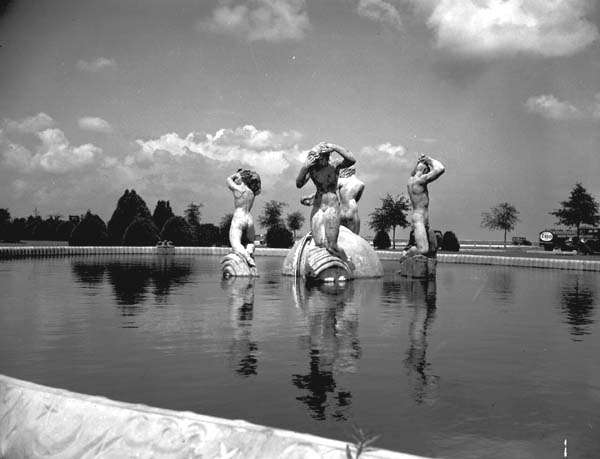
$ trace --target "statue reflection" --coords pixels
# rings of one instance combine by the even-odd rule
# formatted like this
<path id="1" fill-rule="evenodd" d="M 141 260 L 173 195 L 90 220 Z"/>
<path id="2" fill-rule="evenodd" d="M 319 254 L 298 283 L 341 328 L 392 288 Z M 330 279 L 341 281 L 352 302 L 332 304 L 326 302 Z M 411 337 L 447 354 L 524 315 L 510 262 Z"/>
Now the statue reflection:
<path id="1" fill-rule="evenodd" d="M 435 317 L 436 307 L 436 282 L 434 278 L 429 280 L 401 280 L 403 288 L 404 286 L 409 307 L 412 311 L 409 327 L 409 346 L 404 363 L 411 379 L 415 403 L 434 403 L 437 397 L 436 391 L 439 378 L 431 373 L 430 363 L 427 362 L 428 336 Z"/>
<path id="2" fill-rule="evenodd" d="M 308 322 L 309 335 L 302 338 L 309 355 L 309 373 L 292 375 L 292 383 L 299 389 L 307 393 L 296 398 L 308 407 L 310 415 L 316 420 L 324 420 L 328 416 L 334 419 L 348 419 L 348 413 L 352 398 L 351 392 L 340 386 L 335 377 L 345 373 L 354 373 L 357 369 L 357 363 L 361 356 L 361 350 L 358 334 L 358 312 L 353 301 L 354 291 L 354 282 L 341 286 L 323 284 L 319 286 L 307 287 L 301 280 L 294 280 L 293 295 L 297 307 L 304 311 Z"/>
<path id="3" fill-rule="evenodd" d="M 221 285 L 224 291 L 228 294 L 231 314 L 231 323 L 233 330 L 233 339 L 230 348 L 230 357 L 235 373 L 243 377 L 247 377 L 257 375 L 258 361 L 257 355 L 258 351 L 258 345 L 251 337 L 251 327 L 253 318 L 254 298 L 254 285 L 255 279 L 250 277 L 234 277 L 227 279 L 223 279 Z"/>
<path id="4" fill-rule="evenodd" d="M 571 326 L 570 331 L 573 341 L 583 341 L 583 336 L 591 333 L 591 327 L 594 322 L 593 316 L 595 312 L 596 294 L 596 285 L 593 279 L 579 273 L 565 275 L 564 280 L 561 284 L 560 290 L 561 306 L 562 311 L 565 316 L 565 322 Z"/>

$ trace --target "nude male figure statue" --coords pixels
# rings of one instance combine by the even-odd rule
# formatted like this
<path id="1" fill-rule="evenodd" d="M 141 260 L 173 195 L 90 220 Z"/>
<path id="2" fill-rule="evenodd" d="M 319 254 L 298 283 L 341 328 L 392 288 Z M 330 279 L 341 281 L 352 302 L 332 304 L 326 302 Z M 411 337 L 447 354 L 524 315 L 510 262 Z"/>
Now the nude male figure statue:
<path id="1" fill-rule="evenodd" d="M 340 202 L 340 224 L 358 235 L 360 231 L 360 219 L 358 213 L 358 203 L 364 190 L 364 183 L 355 176 L 356 170 L 354 166 L 339 170 L 339 174 L 337 191 Z M 316 192 L 310 195 L 302 197 L 300 201 L 302 205 L 312 206 Z"/>
<path id="2" fill-rule="evenodd" d="M 429 228 L 429 198 L 427 185 L 441 176 L 445 170 L 445 166 L 439 161 L 431 158 L 425 155 L 420 155 L 408 181 L 407 187 L 413 211 L 411 218 L 415 241 L 415 245 L 408 248 L 403 254 L 404 256 L 425 255 L 429 254 L 431 249 L 428 236 Z"/>
<path id="3" fill-rule="evenodd" d="M 244 257 L 249 266 L 255 266 L 255 262 L 253 257 L 255 232 L 253 219 L 250 213 L 255 197 L 261 192 L 261 181 L 259 175 L 255 172 L 248 170 L 239 169 L 236 173 L 227 178 L 227 184 L 233 195 L 235 208 L 229 232 L 229 239 L 231 247 L 237 252 Z M 244 233 L 248 242 L 246 246 L 243 245 L 242 240 Z"/>
<path id="4" fill-rule="evenodd" d="M 297 187 L 302 188 L 311 178 L 316 187 L 316 192 L 312 201 L 311 220 L 311 229 L 314 242 L 316 246 L 326 248 L 329 252 L 345 261 L 347 260 L 346 254 L 337 244 L 340 222 L 340 202 L 337 192 L 339 172 L 343 169 L 352 166 L 356 161 L 352 153 L 340 146 L 330 143 L 320 143 L 309 152 L 305 163 L 300 170 L 296 180 Z M 338 153 L 342 158 L 330 159 L 332 151 Z"/>

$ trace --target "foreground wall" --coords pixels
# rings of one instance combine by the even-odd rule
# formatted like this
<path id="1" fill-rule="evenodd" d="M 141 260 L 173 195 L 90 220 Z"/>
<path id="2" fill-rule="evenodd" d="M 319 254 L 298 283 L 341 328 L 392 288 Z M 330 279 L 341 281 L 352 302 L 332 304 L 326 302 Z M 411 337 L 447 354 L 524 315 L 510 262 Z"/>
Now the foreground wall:
<path id="1" fill-rule="evenodd" d="M 0 375 L 0 458 L 122 458 L 126 457 L 185 458 L 314 458 L 346 459 L 346 443 L 319 437 L 259 426 L 242 421 L 236 421 L 113 401 L 105 398 L 84 395 L 34 384 Z M 361 454 L 361 458 L 388 458 L 406 459 L 418 457 L 384 450 L 374 450 Z"/>
<path id="2" fill-rule="evenodd" d="M 231 251 L 227 247 L 174 247 L 168 248 L 144 247 L 102 246 L 76 247 L 66 246 L 7 246 L 0 248 L 0 258 L 43 257 L 82 255 L 95 255 L 144 254 L 153 255 L 157 254 L 190 255 L 225 255 Z M 590 260 L 538 257 L 522 257 L 491 255 L 477 255 L 458 253 L 440 253 L 437 255 L 439 263 L 455 263 L 489 265 L 514 266 L 523 267 L 593 271 L 600 272 L 600 260 Z M 285 257 L 290 249 L 256 248 L 256 256 L 270 256 Z M 376 251 L 380 260 L 396 260 L 400 258 L 400 251 Z"/>

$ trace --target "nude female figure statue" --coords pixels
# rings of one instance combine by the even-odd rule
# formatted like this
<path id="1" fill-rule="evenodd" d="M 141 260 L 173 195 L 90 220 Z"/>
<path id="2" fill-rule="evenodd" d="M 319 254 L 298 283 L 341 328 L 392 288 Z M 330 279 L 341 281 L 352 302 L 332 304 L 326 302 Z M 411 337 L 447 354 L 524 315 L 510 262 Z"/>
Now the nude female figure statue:
<path id="1" fill-rule="evenodd" d="M 231 247 L 237 252 L 244 257 L 249 266 L 256 266 L 253 258 L 255 231 L 253 219 L 250 213 L 255 197 L 261 192 L 261 181 L 259 175 L 255 172 L 248 170 L 239 169 L 236 173 L 227 178 L 227 184 L 233 195 L 235 208 L 229 232 L 229 239 Z M 242 240 L 244 233 L 248 242 L 246 246 L 243 245 Z"/>

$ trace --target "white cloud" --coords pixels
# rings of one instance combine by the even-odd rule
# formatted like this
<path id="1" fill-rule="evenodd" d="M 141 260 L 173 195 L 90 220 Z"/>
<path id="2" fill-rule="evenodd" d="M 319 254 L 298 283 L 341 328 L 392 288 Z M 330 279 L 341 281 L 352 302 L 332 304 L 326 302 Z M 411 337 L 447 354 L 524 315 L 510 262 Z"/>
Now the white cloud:
<path id="1" fill-rule="evenodd" d="M 247 165 L 255 169 L 262 174 L 278 175 L 289 166 L 289 159 L 296 157 L 300 151 L 296 143 L 301 137 L 297 131 L 290 131 L 277 134 L 267 130 L 259 130 L 249 124 L 235 129 L 221 129 L 213 135 L 209 134 L 204 135 L 193 132 L 183 138 L 175 133 L 165 134 L 156 139 L 143 140 L 139 139 L 135 142 L 140 146 L 139 155 L 129 161 L 147 161 L 152 159 L 157 152 L 167 152 L 175 156 L 200 155 L 209 159 L 220 162 L 239 162 Z"/>
<path id="2" fill-rule="evenodd" d="M 17 131 L 23 133 L 34 133 L 53 126 L 55 121 L 48 115 L 42 112 L 41 112 L 36 115 L 25 118 L 19 121 L 11 120 L 5 120 L 6 129 L 12 131 Z"/>
<path id="3" fill-rule="evenodd" d="M 433 9 L 427 24 L 436 31 L 438 46 L 460 54 L 483 57 L 496 55 L 522 53 L 546 56 L 561 56 L 570 55 L 580 51 L 599 38 L 598 28 L 585 17 L 592 7 L 592 0 L 439 0 L 427 2 Z"/>
<path id="4" fill-rule="evenodd" d="M 83 117 L 78 120 L 78 124 L 81 129 L 86 130 L 98 132 L 109 133 L 113 130 L 111 125 L 105 120 L 101 118 L 97 117 Z"/>
<path id="5" fill-rule="evenodd" d="M 592 116 L 596 119 L 600 119 L 600 92 L 595 95 L 595 100 L 592 112 Z"/>
<path id="6" fill-rule="evenodd" d="M 525 102 L 527 109 L 531 112 L 539 114 L 546 118 L 559 120 L 564 119 L 572 119 L 582 117 L 582 112 L 576 107 L 568 102 L 561 101 L 553 95 L 539 95 L 541 96 L 531 97 Z"/>
<path id="7" fill-rule="evenodd" d="M 273 42 L 289 40 L 302 40 L 310 27 L 308 15 L 305 9 L 305 0 L 249 0 L 246 2 L 234 5 L 231 1 L 222 1 L 213 12 L 211 19 L 202 24 L 211 31 L 234 35 L 252 41 L 263 40 Z"/>
<path id="8" fill-rule="evenodd" d="M 93 72 L 97 72 L 104 69 L 113 67 L 113 69 L 117 65 L 115 60 L 111 58 L 100 57 L 90 62 L 82 60 L 77 61 L 77 68 L 82 71 Z"/>
<path id="9" fill-rule="evenodd" d="M 399 30 L 402 28 L 402 22 L 400 14 L 396 7 L 390 3 L 384 0 L 359 0 L 357 8 L 358 13 L 362 16 L 378 22 L 381 22 L 389 25 Z"/>
<path id="10" fill-rule="evenodd" d="M 30 173 L 36 171 L 42 171 L 56 173 L 62 173 L 77 169 L 94 161 L 94 159 L 102 153 L 102 149 L 90 144 L 86 144 L 78 146 L 71 146 L 63 131 L 57 128 L 44 128 L 47 124 L 52 124 L 52 118 L 44 114 L 40 114 L 21 121 L 5 120 L 4 129 L 0 129 L 0 156 L 4 165 L 23 173 Z M 17 133 L 18 140 L 14 140 L 12 132 Z"/>
<path id="11" fill-rule="evenodd" d="M 90 163 L 94 160 L 94 156 L 102 153 L 103 150 L 91 144 L 86 144 L 76 147 L 72 147 L 61 129 L 47 129 L 37 134 L 42 143 L 40 148 L 34 158 L 34 161 L 38 163 L 45 171 L 60 173 L 75 169 Z"/>
<path id="12" fill-rule="evenodd" d="M 392 145 L 391 143 L 387 142 L 374 147 L 370 146 L 365 147 L 361 150 L 361 154 L 364 158 L 363 161 L 371 163 L 381 163 L 390 164 L 390 162 L 398 162 L 403 164 L 407 163 L 406 155 L 407 151 L 405 147 L 401 145 Z"/>

